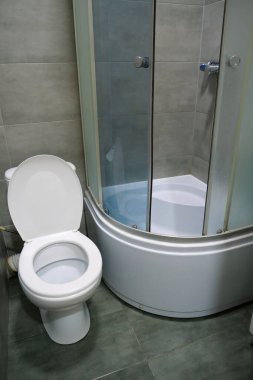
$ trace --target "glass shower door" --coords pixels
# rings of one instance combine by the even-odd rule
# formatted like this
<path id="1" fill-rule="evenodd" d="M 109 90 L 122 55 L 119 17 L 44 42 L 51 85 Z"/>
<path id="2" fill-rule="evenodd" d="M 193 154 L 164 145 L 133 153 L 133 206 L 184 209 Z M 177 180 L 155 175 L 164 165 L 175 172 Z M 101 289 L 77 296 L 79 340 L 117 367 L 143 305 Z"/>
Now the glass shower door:
<path id="1" fill-rule="evenodd" d="M 253 224 L 252 194 L 253 190 L 253 173 L 252 169 L 253 149 L 252 140 L 253 136 L 252 129 L 253 110 L 252 112 L 253 80 L 253 4 L 252 0 L 227 0 L 226 2 L 220 70 L 214 132 L 211 167 L 209 181 L 209 188 L 207 202 L 207 210 L 205 228 L 207 234 L 214 234 L 229 230 L 245 227 Z"/>
<path id="2" fill-rule="evenodd" d="M 152 96 L 153 17 L 153 1 L 149 0 L 145 1 L 92 0 L 94 42 L 99 138 L 103 207 L 106 213 L 121 223 L 143 230 L 148 229 L 151 167 L 150 159 Z"/>

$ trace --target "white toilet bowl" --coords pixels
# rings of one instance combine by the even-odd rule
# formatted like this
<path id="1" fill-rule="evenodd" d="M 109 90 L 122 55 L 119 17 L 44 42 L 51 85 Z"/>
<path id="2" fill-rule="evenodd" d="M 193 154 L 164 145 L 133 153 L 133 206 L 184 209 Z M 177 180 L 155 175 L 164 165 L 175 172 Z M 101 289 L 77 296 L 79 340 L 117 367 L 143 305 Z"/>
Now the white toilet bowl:
<path id="1" fill-rule="evenodd" d="M 19 277 L 20 283 L 27 297 L 39 308 L 44 326 L 51 339 L 60 344 L 69 344 L 74 343 L 83 338 L 89 330 L 90 324 L 89 312 L 85 302 L 94 292 L 101 280 L 102 268 L 102 260 L 99 250 L 92 241 L 78 231 L 80 224 L 82 212 L 82 191 L 78 177 L 65 161 L 53 156 L 42 155 L 30 158 L 23 162 L 16 170 L 10 182 L 8 192 L 8 202 L 11 215 L 14 223 L 25 243 L 20 256 L 19 267 Z"/>

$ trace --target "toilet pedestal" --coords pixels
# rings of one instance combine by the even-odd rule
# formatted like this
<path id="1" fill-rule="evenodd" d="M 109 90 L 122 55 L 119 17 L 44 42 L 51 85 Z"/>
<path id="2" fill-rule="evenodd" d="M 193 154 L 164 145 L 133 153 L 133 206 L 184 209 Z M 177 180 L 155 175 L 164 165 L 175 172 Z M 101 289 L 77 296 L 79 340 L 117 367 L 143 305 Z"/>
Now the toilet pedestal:
<path id="1" fill-rule="evenodd" d="M 75 343 L 85 337 L 89 330 L 90 326 L 90 317 L 88 308 L 85 302 L 74 306 L 70 308 L 58 310 L 48 310 L 40 309 L 41 317 L 45 328 L 50 338 L 54 341 L 59 344 L 71 344 Z"/>

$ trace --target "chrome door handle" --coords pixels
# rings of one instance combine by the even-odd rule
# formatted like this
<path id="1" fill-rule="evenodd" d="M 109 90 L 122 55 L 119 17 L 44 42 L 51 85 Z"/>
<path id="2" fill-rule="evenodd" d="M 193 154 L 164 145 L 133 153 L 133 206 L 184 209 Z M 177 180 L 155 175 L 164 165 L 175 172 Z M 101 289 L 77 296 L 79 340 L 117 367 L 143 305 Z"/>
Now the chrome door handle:
<path id="1" fill-rule="evenodd" d="M 149 66 L 149 57 L 145 57 L 137 56 L 134 59 L 134 66 L 137 68 L 148 68 Z"/>
<path id="2" fill-rule="evenodd" d="M 214 74 L 219 72 L 219 62 L 214 61 L 210 61 L 207 63 L 201 63 L 200 65 L 200 69 L 201 71 L 205 71 L 209 73 L 207 74 Z"/>

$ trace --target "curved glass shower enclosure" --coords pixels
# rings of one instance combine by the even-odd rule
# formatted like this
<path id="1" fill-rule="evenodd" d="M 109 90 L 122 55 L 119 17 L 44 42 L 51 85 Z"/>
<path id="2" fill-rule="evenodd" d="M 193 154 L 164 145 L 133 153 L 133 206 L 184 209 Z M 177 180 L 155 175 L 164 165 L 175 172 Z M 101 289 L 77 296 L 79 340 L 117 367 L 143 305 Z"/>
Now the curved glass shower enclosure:
<path id="1" fill-rule="evenodd" d="M 74 7 L 78 66 L 86 165 L 87 187 L 84 203 L 88 235 L 99 246 L 103 259 L 103 280 L 115 294 L 131 305 L 151 313 L 172 317 L 189 318 L 213 314 L 253 299 L 253 203 L 251 199 L 253 192 L 253 130 L 252 126 L 253 114 L 252 100 L 253 92 L 253 35 L 252 26 L 253 0 L 182 0 L 178 1 L 122 0 L 74 0 Z"/>
<path id="2" fill-rule="evenodd" d="M 245 199 L 249 199 L 253 182 L 248 167 L 243 164 L 245 157 L 244 147 L 251 133 L 248 125 L 251 112 L 246 103 L 240 126 L 232 120 L 238 120 L 239 109 L 234 106 L 242 101 L 242 93 L 235 89 L 242 89 L 249 98 L 252 93 L 252 78 L 248 72 L 248 88 L 244 89 L 246 72 L 251 66 L 250 20 L 239 20 L 236 1 L 207 1 L 175 3 L 149 0 L 91 0 L 81 1 L 75 0 L 74 5 L 77 48 L 82 111 L 88 187 L 104 212 L 117 221 L 132 228 L 161 235 L 191 237 L 221 233 L 226 230 L 251 225 L 253 221 L 250 215 L 236 224 L 236 215 L 243 202 L 240 196 L 242 180 L 246 184 Z M 233 17 L 241 24 L 241 32 L 245 36 L 243 44 L 232 27 Z M 250 1 L 244 0 L 245 7 L 251 7 Z M 225 27 L 222 35 L 225 4 Z M 251 155 L 249 146 L 247 152 Z"/>

